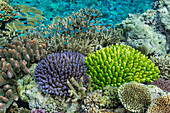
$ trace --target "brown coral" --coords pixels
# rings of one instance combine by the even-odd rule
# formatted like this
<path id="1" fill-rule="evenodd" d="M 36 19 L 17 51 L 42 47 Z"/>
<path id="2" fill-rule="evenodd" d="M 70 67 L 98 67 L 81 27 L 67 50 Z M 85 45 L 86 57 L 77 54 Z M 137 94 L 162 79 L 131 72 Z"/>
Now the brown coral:
<path id="1" fill-rule="evenodd" d="M 154 104 L 150 106 L 149 110 L 148 108 L 148 113 L 170 113 L 170 95 L 165 95 L 167 96 L 160 97 L 156 99 Z"/>
<path id="2" fill-rule="evenodd" d="M 46 43 L 43 43 L 41 44 L 37 42 L 37 39 L 31 40 L 29 40 L 25 39 L 23 43 L 20 41 L 16 41 L 11 44 L 9 43 L 8 42 L 8 46 L 2 49 L 0 49 L 0 55 L 2 58 L 0 62 L 0 67 L 2 70 L 2 75 L 5 79 L 10 78 L 21 78 L 15 73 L 20 73 L 21 76 L 21 73 L 19 72 L 29 73 L 28 67 L 30 67 L 32 63 L 39 60 L 44 56 L 45 56 L 46 52 L 45 47 L 46 49 Z"/>

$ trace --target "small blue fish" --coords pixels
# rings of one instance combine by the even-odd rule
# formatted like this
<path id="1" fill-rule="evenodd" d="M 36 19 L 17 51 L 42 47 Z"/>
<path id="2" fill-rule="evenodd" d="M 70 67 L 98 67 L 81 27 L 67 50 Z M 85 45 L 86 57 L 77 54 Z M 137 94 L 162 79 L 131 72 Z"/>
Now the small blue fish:
<path id="1" fill-rule="evenodd" d="M 97 25 L 97 23 L 93 23 L 95 24 L 91 24 L 93 25 Z"/>
<path id="2" fill-rule="evenodd" d="M 21 32 L 20 28 L 19 30 L 15 31 L 17 32 Z"/>
<path id="3" fill-rule="evenodd" d="M 4 20 L 2 19 L 4 18 L 0 18 L 0 21 Z"/>
<path id="4" fill-rule="evenodd" d="M 81 36 L 84 38 L 85 38 L 85 36 Z"/>
<path id="5" fill-rule="evenodd" d="M 20 16 L 15 15 L 17 16 L 14 16 L 14 19 L 18 18 Z"/>
<path id="6" fill-rule="evenodd" d="M 95 31 L 100 32 L 100 31 L 96 29 Z"/>
<path id="7" fill-rule="evenodd" d="M 36 19 L 42 19 L 40 17 L 36 17 Z"/>
<path id="8" fill-rule="evenodd" d="M 34 16 L 36 15 L 32 12 L 27 12 L 27 14 Z"/>
<path id="9" fill-rule="evenodd" d="M 12 16 L 10 14 L 6 14 L 6 16 Z"/>
<path id="10" fill-rule="evenodd" d="M 94 20 L 89 21 L 92 23 L 96 21 Z"/>
<path id="11" fill-rule="evenodd" d="M 27 14 L 21 12 L 19 13 L 23 16 L 27 16 Z"/>
<path id="12" fill-rule="evenodd" d="M 19 26 L 24 26 L 21 24 L 19 24 Z"/>
<path id="13" fill-rule="evenodd" d="M 74 30 L 71 30 L 71 33 L 74 33 Z"/>
<path id="14" fill-rule="evenodd" d="M 19 36 L 24 36 L 24 34 L 20 34 Z"/>
<path id="15" fill-rule="evenodd" d="M 44 37 L 45 38 L 47 38 L 49 34 L 48 32 Z"/>
<path id="16" fill-rule="evenodd" d="M 68 29 L 66 28 L 63 29 L 66 31 L 68 31 Z"/>
<path id="17" fill-rule="evenodd" d="M 0 11 L 1 14 L 5 14 L 5 11 Z"/>
<path id="18" fill-rule="evenodd" d="M 26 33 L 26 35 L 30 35 L 30 33 Z"/>
<path id="19" fill-rule="evenodd" d="M 76 18 L 76 16 L 71 17 L 74 18 Z"/>
<path id="20" fill-rule="evenodd" d="M 67 42 L 63 43 L 66 45 L 69 43 Z"/>
<path id="21" fill-rule="evenodd" d="M 98 14 L 92 14 L 92 16 L 98 16 Z"/>
<path id="22" fill-rule="evenodd" d="M 11 12 L 14 13 L 16 13 L 16 11 Z"/>
<path id="23" fill-rule="evenodd" d="M 30 10 L 34 11 L 36 10 L 32 9 Z"/>
<path id="24" fill-rule="evenodd" d="M 38 20 L 38 22 L 42 22 L 42 20 Z"/>
<path id="25" fill-rule="evenodd" d="M 89 29 L 91 29 L 91 27 L 86 28 Z"/>

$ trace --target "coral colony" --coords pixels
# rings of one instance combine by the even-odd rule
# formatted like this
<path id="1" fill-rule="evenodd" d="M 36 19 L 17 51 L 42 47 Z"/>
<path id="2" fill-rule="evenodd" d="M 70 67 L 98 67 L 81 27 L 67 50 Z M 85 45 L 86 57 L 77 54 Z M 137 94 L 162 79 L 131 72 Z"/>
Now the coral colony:
<path id="1" fill-rule="evenodd" d="M 87 0 L 86 1 L 80 0 L 0 0 L 0 113 L 128 113 L 170 113 L 170 35 L 170 24 L 169 20 L 170 10 L 170 4 L 169 0 L 157 0 L 153 2 L 153 0 Z"/>

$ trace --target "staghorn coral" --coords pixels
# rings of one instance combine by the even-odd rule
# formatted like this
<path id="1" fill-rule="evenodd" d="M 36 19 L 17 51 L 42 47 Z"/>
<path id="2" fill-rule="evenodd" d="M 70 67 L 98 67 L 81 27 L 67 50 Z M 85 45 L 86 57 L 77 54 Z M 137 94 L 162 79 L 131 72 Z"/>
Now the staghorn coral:
<path id="1" fill-rule="evenodd" d="M 85 68 L 84 61 L 85 56 L 79 53 L 69 52 L 65 52 L 63 53 L 57 53 L 50 55 L 46 58 L 42 60 L 41 61 L 37 66 L 35 70 L 35 74 L 34 77 L 37 82 L 40 86 L 40 88 L 42 91 L 52 95 L 53 96 L 60 96 L 65 97 L 69 96 L 68 92 L 69 88 L 67 85 L 67 80 L 71 79 L 73 76 L 76 81 L 83 77 L 83 83 L 84 87 L 87 87 L 87 83 L 88 77 L 86 76 L 86 72 L 87 68 Z"/>
<path id="2" fill-rule="evenodd" d="M 118 90 L 118 95 L 121 102 L 126 109 L 132 112 L 142 112 L 146 110 L 149 106 L 151 103 L 152 97 L 151 99 L 151 94 L 149 90 L 149 88 L 148 88 L 143 84 L 132 82 L 130 83 L 126 83 L 120 86 Z"/>
<path id="3" fill-rule="evenodd" d="M 49 50 L 53 52 L 68 51 L 78 52 L 84 54 L 82 55 L 86 55 L 94 51 L 95 51 L 96 46 L 100 45 L 102 46 L 106 46 L 110 44 L 114 44 L 117 42 L 119 42 L 120 36 L 120 30 L 113 29 L 110 27 L 106 27 L 99 22 L 98 19 L 101 15 L 101 13 L 97 10 L 92 9 L 85 8 L 87 9 L 80 9 L 78 12 L 74 13 L 70 16 L 63 18 L 54 19 L 53 23 L 49 25 L 47 31 L 44 32 L 55 35 L 53 37 L 49 39 Z"/>
<path id="4" fill-rule="evenodd" d="M 160 77 L 167 80 L 170 80 L 170 56 L 166 55 L 168 56 L 151 56 L 150 58 L 155 65 L 156 66 L 157 66 L 160 71 Z"/>
<path id="5" fill-rule="evenodd" d="M 87 75 L 90 75 L 92 79 L 92 86 L 93 90 L 98 89 L 98 88 L 101 89 L 105 86 L 108 85 L 115 86 L 119 86 L 124 83 L 127 82 L 133 81 L 140 82 L 150 81 L 150 82 L 159 78 L 159 71 L 157 67 L 155 67 L 151 60 L 147 57 L 136 50 L 128 46 L 125 46 L 121 44 L 117 44 L 102 49 L 88 55 L 85 59 L 85 63 L 87 67 Z"/>
<path id="6" fill-rule="evenodd" d="M 161 78 L 158 79 L 150 83 L 148 83 L 146 84 L 154 85 L 160 88 L 161 89 L 165 92 L 170 92 L 170 80 L 165 80 Z"/>
<path id="7" fill-rule="evenodd" d="M 70 93 L 70 97 L 73 96 L 74 100 L 73 98 L 72 102 L 77 102 L 77 100 L 82 100 L 87 93 L 90 92 L 91 92 L 91 79 L 90 75 L 88 81 L 87 86 L 89 87 L 85 88 L 83 85 L 83 77 L 80 78 L 79 83 L 72 77 L 71 80 L 72 84 L 75 84 L 73 85 L 77 87 L 78 88 L 74 88 L 69 81 L 68 79 L 67 81 L 67 85 L 69 86 L 70 90 L 68 90 L 68 93 Z"/>
<path id="8" fill-rule="evenodd" d="M 148 110 L 147 113 L 169 113 L 170 111 L 170 95 L 168 95 L 160 97 L 155 100 L 154 104 L 151 105 Z"/>

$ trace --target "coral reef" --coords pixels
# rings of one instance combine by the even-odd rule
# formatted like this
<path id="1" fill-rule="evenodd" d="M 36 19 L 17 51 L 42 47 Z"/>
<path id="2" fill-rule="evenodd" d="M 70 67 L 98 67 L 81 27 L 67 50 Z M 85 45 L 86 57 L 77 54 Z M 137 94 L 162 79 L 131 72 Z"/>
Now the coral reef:
<path id="1" fill-rule="evenodd" d="M 140 82 L 150 81 L 151 82 L 159 78 L 159 71 L 157 67 L 155 67 L 151 60 L 147 57 L 136 50 L 128 46 L 125 46 L 121 44 L 117 44 L 102 49 L 88 55 L 85 59 L 85 63 L 87 67 L 87 75 L 90 75 L 92 79 L 92 88 L 95 89 L 101 89 L 105 86 L 108 85 L 115 86 L 119 86 L 124 83 L 127 82 L 133 81 Z"/>
<path id="2" fill-rule="evenodd" d="M 151 94 L 149 90 L 149 88 L 148 88 L 143 84 L 132 82 L 130 83 L 126 83 L 120 86 L 118 90 L 118 95 L 121 102 L 126 109 L 132 112 L 142 112 L 146 110 L 149 106 L 151 103 L 151 98 L 152 100 Z"/>
<path id="3" fill-rule="evenodd" d="M 160 97 L 155 100 L 154 104 L 151 105 L 148 110 L 147 113 L 169 113 L 170 111 L 170 106 L 169 108 L 170 104 L 170 95 L 168 95 Z"/>
<path id="4" fill-rule="evenodd" d="M 151 56 L 150 58 L 155 65 L 156 66 L 157 66 L 160 71 L 160 77 L 167 80 L 170 80 L 170 56 L 166 55 L 168 56 Z"/>
<path id="5" fill-rule="evenodd" d="M 50 55 L 46 58 L 42 60 L 41 61 L 37 66 L 35 70 L 35 74 L 34 77 L 37 82 L 40 86 L 40 88 L 42 91 L 52 95 L 55 96 L 69 97 L 69 96 L 68 92 L 69 88 L 67 84 L 67 80 L 71 79 L 73 76 L 76 81 L 83 77 L 83 83 L 84 87 L 87 87 L 87 84 L 88 78 L 86 74 L 86 71 L 87 69 L 84 64 L 85 56 L 79 53 L 69 52 L 66 52 L 62 53 L 57 53 Z"/>
<path id="6" fill-rule="evenodd" d="M 120 38 L 119 35 L 121 31 L 119 30 L 112 29 L 111 27 L 106 27 L 101 24 L 98 20 L 98 19 L 101 15 L 101 13 L 97 10 L 92 9 L 85 8 L 87 9 L 80 9 L 78 12 L 74 13 L 70 16 L 68 16 L 64 18 L 60 18 L 56 20 L 54 19 L 53 23 L 49 25 L 48 26 L 48 30 L 44 32 L 55 35 L 50 39 L 49 38 L 50 49 L 48 50 L 56 52 L 65 51 L 70 51 L 82 53 L 84 55 L 86 55 L 94 51 L 97 45 L 106 46 L 110 44 L 114 44 L 119 41 Z"/>
<path id="7" fill-rule="evenodd" d="M 170 80 L 165 80 L 161 78 L 158 79 L 150 83 L 148 83 L 146 84 L 154 85 L 160 88 L 161 89 L 165 92 L 170 92 Z"/>
<path id="8" fill-rule="evenodd" d="M 147 55 L 152 54 L 158 55 L 160 54 L 165 55 L 166 53 L 166 48 L 165 50 L 166 42 L 166 38 L 165 36 L 154 31 L 151 26 L 148 25 L 141 22 L 139 18 L 136 18 L 132 15 L 130 15 L 128 19 L 124 20 L 123 21 L 119 26 L 122 26 L 124 31 L 123 36 L 125 36 L 124 40 L 122 42 L 123 44 L 131 46 L 136 49 L 140 50 L 143 54 Z"/>

